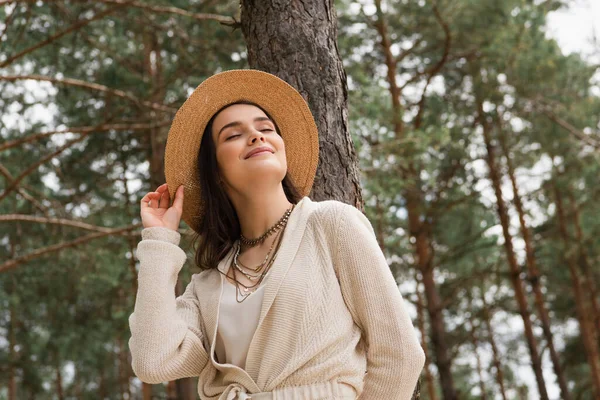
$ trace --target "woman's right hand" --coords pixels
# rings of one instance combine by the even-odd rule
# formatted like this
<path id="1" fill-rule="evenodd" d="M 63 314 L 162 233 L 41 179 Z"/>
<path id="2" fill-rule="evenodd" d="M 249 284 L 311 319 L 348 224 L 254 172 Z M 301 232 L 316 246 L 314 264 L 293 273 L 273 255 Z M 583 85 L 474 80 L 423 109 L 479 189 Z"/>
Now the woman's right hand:
<path id="1" fill-rule="evenodd" d="M 170 198 L 167 184 L 165 183 L 157 188 L 155 192 L 148 192 L 141 200 L 141 214 L 142 224 L 144 228 L 157 227 L 165 227 L 177 231 L 182 214 L 184 193 L 183 192 L 184 185 L 179 186 L 176 192 L 172 205 L 170 205 Z"/>

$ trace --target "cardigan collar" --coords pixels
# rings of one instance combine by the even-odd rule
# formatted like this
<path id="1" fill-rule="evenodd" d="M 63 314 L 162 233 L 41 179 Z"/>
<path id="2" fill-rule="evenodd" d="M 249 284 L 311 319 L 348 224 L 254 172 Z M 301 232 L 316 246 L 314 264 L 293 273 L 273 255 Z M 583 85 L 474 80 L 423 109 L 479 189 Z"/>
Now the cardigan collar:
<path id="1" fill-rule="evenodd" d="M 288 219 L 287 225 L 282 237 L 280 247 L 276 258 L 272 264 L 268 279 L 264 283 L 264 295 L 258 325 L 249 346 L 245 371 L 233 364 L 220 364 L 215 361 L 214 354 L 221 295 L 224 278 L 222 274 L 217 271 L 211 271 L 201 281 L 198 293 L 203 299 L 200 303 L 201 310 L 206 332 L 210 337 L 210 359 L 214 366 L 226 375 L 229 370 L 234 369 L 244 372 L 244 386 L 255 391 L 260 391 L 255 382 L 260 368 L 261 356 L 260 351 L 255 344 L 257 335 L 261 329 L 268 312 L 274 301 L 281 285 L 294 259 L 302 240 L 309 216 L 317 205 L 305 195 L 297 204 Z M 217 268 L 223 271 L 227 270 L 227 266 L 232 260 L 234 253 L 235 245 L 219 263 Z M 240 375 L 236 374 L 239 380 Z"/>

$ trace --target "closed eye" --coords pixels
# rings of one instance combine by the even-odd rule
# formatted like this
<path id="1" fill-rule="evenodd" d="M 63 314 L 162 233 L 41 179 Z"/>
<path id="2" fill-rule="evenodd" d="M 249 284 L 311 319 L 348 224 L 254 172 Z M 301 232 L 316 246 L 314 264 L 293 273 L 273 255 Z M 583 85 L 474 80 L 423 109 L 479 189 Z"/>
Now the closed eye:
<path id="1" fill-rule="evenodd" d="M 226 141 L 236 137 L 242 136 L 238 134 L 233 134 L 235 135 L 232 135 L 226 138 Z"/>

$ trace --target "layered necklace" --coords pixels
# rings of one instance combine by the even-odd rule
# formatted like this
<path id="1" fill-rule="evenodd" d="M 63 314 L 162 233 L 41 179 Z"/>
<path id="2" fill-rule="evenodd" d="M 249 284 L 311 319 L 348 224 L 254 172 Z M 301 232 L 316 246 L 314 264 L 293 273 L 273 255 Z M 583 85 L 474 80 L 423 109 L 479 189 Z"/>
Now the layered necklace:
<path id="1" fill-rule="evenodd" d="M 248 239 L 240 234 L 240 242 L 236 248 L 232 263 L 232 273 L 236 288 L 236 301 L 240 303 L 250 296 L 260 285 L 268 273 L 274 261 L 279 249 L 280 239 L 287 224 L 289 217 L 295 206 L 293 204 L 292 207 L 286 210 L 282 217 L 260 237 L 253 239 Z M 240 254 L 242 244 L 252 247 L 256 246 L 264 242 L 266 238 L 275 232 L 277 233 L 263 261 L 257 267 L 250 267 L 243 264 L 238 258 Z M 237 277 L 239 273 L 243 275 L 252 283 L 248 284 L 241 283 Z"/>

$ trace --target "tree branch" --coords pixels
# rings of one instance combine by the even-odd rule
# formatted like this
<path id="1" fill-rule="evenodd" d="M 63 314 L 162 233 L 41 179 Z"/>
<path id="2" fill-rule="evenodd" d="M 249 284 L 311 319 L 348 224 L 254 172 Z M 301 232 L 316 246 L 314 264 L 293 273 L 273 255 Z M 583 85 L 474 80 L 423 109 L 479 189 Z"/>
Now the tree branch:
<path id="1" fill-rule="evenodd" d="M 0 152 L 23 144 L 39 140 L 43 138 L 57 134 L 72 133 L 87 133 L 114 130 L 126 131 L 133 130 L 144 130 L 167 126 L 172 122 L 166 120 L 165 122 L 150 124 L 144 124 L 140 123 L 136 124 L 126 124 L 122 123 L 110 124 L 98 126 L 88 126 L 76 127 L 40 133 L 35 134 L 11 141 L 5 143 L 0 145 Z"/>
<path id="2" fill-rule="evenodd" d="M 591 137 L 590 137 L 583 132 L 572 125 L 566 121 L 562 119 L 553 113 L 547 110 L 541 110 L 549 119 L 557 124 L 561 127 L 566 130 L 578 139 L 593 147 L 598 150 L 600 149 L 600 141 L 596 141 Z"/>
<path id="3" fill-rule="evenodd" d="M 396 64 L 400 63 L 401 62 L 408 56 L 413 53 L 419 45 L 423 42 L 423 38 L 418 38 L 413 44 L 410 48 L 404 51 L 397 56 L 395 60 Z"/>
<path id="4" fill-rule="evenodd" d="M 133 94 L 116 89 L 113 89 L 106 86 L 76 79 L 66 78 L 62 79 L 39 75 L 15 75 L 1 76 L 0 74 L 0 82 L 2 80 L 11 82 L 28 79 L 40 81 L 47 81 L 53 83 L 79 87 L 111 94 L 128 100 L 140 106 L 142 105 L 152 109 L 173 113 L 177 111 L 177 108 L 166 106 L 166 105 L 153 102 L 140 100 L 135 96 Z"/>
<path id="5" fill-rule="evenodd" d="M 33 259 L 38 258 L 46 254 L 62 250 L 63 249 L 76 246 L 83 243 L 99 238 L 112 235 L 118 235 L 124 233 L 129 233 L 131 230 L 136 229 L 141 226 L 141 223 L 119 228 L 114 228 L 104 232 L 97 232 L 71 241 L 60 243 L 35 250 L 28 254 L 10 260 L 0 265 L 0 273 L 5 272 Z"/>
<path id="6" fill-rule="evenodd" d="M 214 14 L 202 13 L 196 13 L 188 11 L 175 7 L 150 5 L 142 2 L 121 0 L 96 0 L 99 2 L 109 4 L 124 4 L 128 6 L 142 9 L 154 12 L 155 13 L 160 13 L 173 14 L 191 18 L 197 20 L 197 21 L 212 20 L 216 21 L 223 25 L 238 28 L 241 26 L 239 21 L 238 21 L 233 17 Z"/>
<path id="7" fill-rule="evenodd" d="M 15 189 L 20 182 L 24 178 L 35 170 L 41 165 L 75 144 L 83 140 L 90 132 L 81 134 L 78 138 L 71 141 L 60 147 L 55 151 L 44 157 L 32 164 L 23 172 L 9 184 L 6 188 L 0 195 L 0 201 L 2 200 Z"/>
<path id="8" fill-rule="evenodd" d="M 11 63 L 27 54 L 32 52 L 53 42 L 66 35 L 83 27 L 96 20 L 101 19 L 127 4 L 120 4 L 116 6 L 103 11 L 88 19 L 80 21 L 34 45 L 14 55 L 10 56 L 4 61 L 0 63 L 0 68 L 3 68 L 11 64 Z"/>
<path id="9" fill-rule="evenodd" d="M 31 195 L 26 191 L 23 188 L 17 187 L 17 192 L 25 199 L 29 201 L 39 210 L 47 216 L 49 215 L 49 211 L 47 207 L 44 206 Z M 5 178 L 10 185 L 14 179 L 8 170 L 0 163 L 0 172 Z"/>
<path id="10" fill-rule="evenodd" d="M 446 62 L 447 61 L 452 41 L 452 38 L 449 26 L 443 19 L 435 1 L 432 6 L 436 19 L 444 31 L 445 36 L 444 51 L 441 58 L 435 66 L 431 70 L 422 93 L 421 99 L 418 104 L 418 110 L 414 124 L 415 129 L 419 129 L 422 122 L 422 115 L 423 115 L 426 98 L 426 91 L 433 77 L 438 74 L 441 69 Z"/>
<path id="11" fill-rule="evenodd" d="M 83 229 L 98 232 L 109 233 L 115 228 L 109 228 L 97 226 L 78 221 L 60 218 L 45 217 L 41 217 L 29 215 L 19 214 L 8 214 L 6 215 L 0 215 L 0 221 L 20 221 L 35 222 L 47 224 L 52 224 L 75 227 L 81 229 Z"/>

